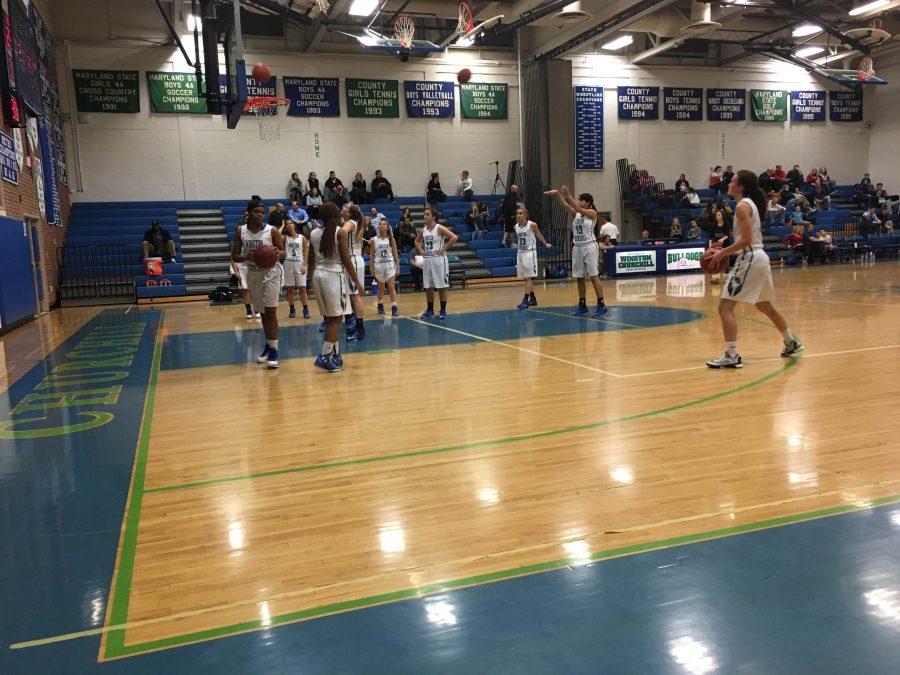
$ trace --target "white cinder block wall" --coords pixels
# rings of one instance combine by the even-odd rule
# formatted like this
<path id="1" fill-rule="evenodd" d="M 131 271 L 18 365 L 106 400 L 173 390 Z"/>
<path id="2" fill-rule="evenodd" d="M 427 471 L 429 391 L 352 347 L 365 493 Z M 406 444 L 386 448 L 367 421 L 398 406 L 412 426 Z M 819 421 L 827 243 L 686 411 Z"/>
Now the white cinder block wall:
<path id="1" fill-rule="evenodd" d="M 884 86 L 871 87 L 866 103 L 868 109 L 866 117 L 872 124 L 870 134 L 868 167 L 875 182 L 882 181 L 892 194 L 900 193 L 900 53 L 894 53 L 891 60 L 884 66 L 876 60 L 876 73 L 890 83 Z"/>
<path id="2" fill-rule="evenodd" d="M 235 131 L 226 129 L 224 119 L 205 115 L 150 114 L 145 70 L 190 72 L 178 52 L 162 47 L 106 47 L 69 45 L 70 62 L 59 58 L 62 96 L 68 110 L 75 106 L 70 96 L 72 68 L 139 70 L 141 112 L 137 114 L 79 114 L 66 129 L 70 165 L 79 174 L 73 181 L 73 201 L 156 200 L 243 198 L 253 193 L 269 198 L 281 195 L 292 171 L 298 171 L 304 179 L 310 170 L 316 171 L 322 181 L 333 168 L 348 187 L 358 169 L 370 181 L 376 169 L 382 169 L 400 195 L 423 195 L 431 171 L 439 171 L 445 192 L 453 194 L 460 170 L 470 170 L 477 192 L 490 192 L 495 173 L 492 161 L 498 159 L 504 180 L 508 162 L 520 156 L 520 133 L 517 72 L 514 60 L 482 60 L 459 50 L 404 64 L 391 57 L 287 53 L 267 54 L 248 52 L 247 63 L 266 62 L 278 78 L 278 93 L 283 93 L 281 76 L 340 77 L 341 118 L 285 118 L 279 143 L 261 143 L 253 116 L 243 118 Z M 407 119 L 403 99 L 402 80 L 454 80 L 461 67 L 471 68 L 474 82 L 508 82 L 508 120 L 462 120 L 457 100 L 456 117 L 449 120 Z M 347 76 L 400 80 L 400 117 L 396 119 L 347 118 L 343 78 Z M 319 156 L 315 156 L 314 144 L 318 132 Z"/>

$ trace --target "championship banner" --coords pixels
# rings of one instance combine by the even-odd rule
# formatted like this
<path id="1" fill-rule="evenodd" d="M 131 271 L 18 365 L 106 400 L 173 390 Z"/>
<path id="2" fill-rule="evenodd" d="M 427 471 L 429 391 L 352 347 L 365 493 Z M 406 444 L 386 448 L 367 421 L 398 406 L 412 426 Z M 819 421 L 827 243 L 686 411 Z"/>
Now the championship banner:
<path id="1" fill-rule="evenodd" d="M 346 78 L 345 87 L 347 101 L 348 117 L 381 118 L 399 118 L 399 85 L 397 80 L 379 80 Z"/>
<path id="2" fill-rule="evenodd" d="M 791 122 L 825 122 L 825 91 L 791 91 Z"/>
<path id="3" fill-rule="evenodd" d="M 480 83 L 474 84 L 460 84 L 460 106 L 463 119 L 504 120 L 508 118 L 508 85 L 504 83 Z"/>
<path id="4" fill-rule="evenodd" d="M 695 248 L 671 248 L 666 251 L 666 271 L 675 271 L 700 270 L 700 259 L 705 251 L 703 247 Z"/>
<path id="5" fill-rule="evenodd" d="M 19 181 L 18 174 L 18 167 L 16 149 L 13 138 L 0 130 L 0 175 L 4 181 L 17 185 Z M 19 133 L 16 129 L 12 133 Z"/>
<path id="6" fill-rule="evenodd" d="M 199 97 L 197 87 L 198 83 L 195 73 L 182 73 L 147 71 L 148 92 L 150 100 L 151 112 L 158 113 L 191 114 L 207 114 L 206 100 Z"/>
<path id="7" fill-rule="evenodd" d="M 651 119 L 655 120 L 659 118 L 659 87 L 641 87 L 621 86 L 617 88 L 618 114 L 618 119 L 635 120 Z"/>
<path id="8" fill-rule="evenodd" d="M 248 75 L 246 78 L 246 84 L 248 99 L 262 97 L 272 97 L 276 96 L 276 76 L 271 76 L 269 80 L 263 84 L 258 83 L 253 77 Z M 222 100 L 223 113 L 227 115 L 230 106 L 226 103 L 227 89 L 227 76 L 221 73 L 219 77 L 220 92 Z M 253 114 L 248 111 L 243 114 Z"/>
<path id="9" fill-rule="evenodd" d="M 639 250 L 635 251 L 615 252 L 615 262 L 616 274 L 624 274 L 650 272 L 656 272 L 656 250 Z"/>
<path id="10" fill-rule="evenodd" d="M 320 78 L 290 77 L 284 76 L 283 80 L 284 86 L 284 97 L 290 100 L 290 104 L 287 114 L 293 116 L 309 116 L 332 117 L 340 116 L 339 89 L 339 80 L 335 78 Z"/>
<path id="11" fill-rule="evenodd" d="M 767 122 L 783 122 L 787 121 L 787 112 L 788 92 L 783 90 L 763 90 L 751 89 L 750 93 L 752 118 L 754 121 Z"/>
<path id="12" fill-rule="evenodd" d="M 575 171 L 602 171 L 604 167 L 604 92 L 603 87 L 585 86 L 575 86 L 574 90 L 575 118 Z"/>
<path id="13" fill-rule="evenodd" d="M 665 87 L 663 91 L 664 120 L 703 121 L 702 105 L 703 101 L 703 88 L 679 88 Z"/>
<path id="14" fill-rule="evenodd" d="M 858 122 L 863 120 L 863 96 L 862 92 L 852 91 L 831 91 L 829 94 L 829 120 L 836 122 Z"/>
<path id="15" fill-rule="evenodd" d="M 436 81 L 404 81 L 404 93 L 407 116 L 411 118 L 455 118 L 455 84 L 451 81 L 446 82 Z"/>
<path id="16" fill-rule="evenodd" d="M 56 170 L 56 154 L 53 143 L 52 129 L 44 119 L 39 119 L 38 124 L 39 145 L 41 153 L 44 175 L 45 220 L 50 225 L 62 226 L 61 213 L 61 203 L 57 181 Z"/>
<path id="17" fill-rule="evenodd" d="M 138 71 L 119 71 L 74 69 L 73 74 L 77 111 L 82 112 L 123 113 L 140 113 Z"/>
<path id="18" fill-rule="evenodd" d="M 744 121 L 746 117 L 746 89 L 706 89 L 707 109 L 707 121 Z"/>

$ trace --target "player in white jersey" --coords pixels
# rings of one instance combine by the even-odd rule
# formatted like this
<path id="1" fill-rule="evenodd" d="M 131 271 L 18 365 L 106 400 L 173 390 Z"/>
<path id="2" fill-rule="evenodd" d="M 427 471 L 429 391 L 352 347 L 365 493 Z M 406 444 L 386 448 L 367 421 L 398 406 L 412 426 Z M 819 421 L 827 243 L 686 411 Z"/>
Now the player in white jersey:
<path id="1" fill-rule="evenodd" d="M 385 314 L 383 302 L 384 289 L 387 288 L 392 307 L 391 312 L 392 316 L 399 316 L 396 298 L 395 281 L 399 268 L 399 258 L 396 245 L 388 219 L 384 218 L 379 222 L 377 235 L 369 240 L 370 262 L 371 274 L 378 283 L 378 314 Z"/>
<path id="2" fill-rule="evenodd" d="M 586 303 L 586 278 L 591 280 L 597 299 L 597 305 L 593 316 L 601 316 L 608 311 L 604 301 L 603 291 L 599 275 L 599 250 L 594 231 L 598 216 L 591 193 L 580 193 L 577 202 L 567 186 L 563 185 L 559 190 L 550 190 L 544 194 L 557 196 L 566 210 L 574 216 L 572 224 L 573 239 L 572 256 L 572 274 L 577 280 L 579 296 L 579 303 L 574 315 L 586 314 L 588 310 Z"/>
<path id="3" fill-rule="evenodd" d="M 265 209 L 262 201 L 252 200 L 246 205 L 247 224 L 236 227 L 231 258 L 234 263 L 245 263 L 247 267 L 247 284 L 252 305 L 258 309 L 262 309 L 262 321 L 266 342 L 263 352 L 257 359 L 257 363 L 267 363 L 269 368 L 278 368 L 278 329 L 277 308 L 279 303 L 282 275 L 282 268 L 280 261 L 284 259 L 284 242 L 281 235 L 276 228 L 264 223 Z M 256 249 L 266 245 L 273 246 L 279 250 L 279 260 L 272 268 L 264 268 L 257 266 L 253 259 Z"/>
<path id="4" fill-rule="evenodd" d="M 438 223 L 436 211 L 429 207 L 424 210 L 424 227 L 418 232 L 415 242 L 415 247 L 423 257 L 423 286 L 426 290 L 427 306 L 426 311 L 419 317 L 424 319 L 434 316 L 434 288 L 438 289 L 440 300 L 440 308 L 439 319 L 446 319 L 447 290 L 450 284 L 449 275 L 449 262 L 446 255 L 447 250 L 458 240 L 457 235 Z"/>
<path id="5" fill-rule="evenodd" d="M 355 229 L 356 223 L 349 221 L 341 225 L 339 208 L 332 202 L 325 202 L 319 209 L 319 215 L 324 224 L 323 228 L 317 228 L 310 234 L 309 259 L 309 272 L 312 276 L 318 306 L 326 325 L 322 350 L 315 362 L 316 366 L 330 372 L 341 371 L 344 361 L 340 354 L 340 325 L 349 304 L 349 286 L 351 282 L 358 287 L 362 286 L 350 253 L 350 235 Z"/>
<path id="6" fill-rule="evenodd" d="M 363 257 L 363 248 L 365 244 L 362 214 L 357 205 L 348 202 L 341 210 L 341 218 L 344 226 L 353 225 L 348 231 L 350 253 L 357 277 L 361 283 L 365 284 L 365 261 Z M 362 340 L 365 336 L 364 320 L 362 298 L 365 294 L 365 286 L 356 284 L 350 280 L 349 294 L 350 298 L 350 309 L 345 319 L 346 338 L 351 341 Z"/>
<path id="7" fill-rule="evenodd" d="M 537 306 L 537 301 L 533 289 L 532 279 L 538 276 L 537 267 L 537 252 L 536 248 L 538 239 L 547 249 L 552 247 L 545 239 L 536 224 L 528 219 L 528 211 L 523 207 L 518 207 L 516 214 L 516 222 L 514 229 L 517 245 L 517 275 L 519 279 L 523 279 L 525 284 L 525 295 L 518 307 L 521 311 L 530 306 Z"/>
<path id="8" fill-rule="evenodd" d="M 737 301 L 755 304 L 756 308 L 768 317 L 782 334 L 784 345 L 780 356 L 787 358 L 803 349 L 803 345 L 795 338 L 786 321 L 771 303 L 775 295 L 769 259 L 763 248 L 761 222 L 766 213 L 767 201 L 754 172 L 740 169 L 733 177 L 727 191 L 736 200 L 734 235 L 735 243 L 716 251 L 712 258 L 713 265 L 733 254 L 738 254 L 737 262 L 727 277 L 718 306 L 725 342 L 725 354 L 720 358 L 708 361 L 707 365 L 712 368 L 741 368 L 743 364 L 737 349 L 738 326 L 734 311 Z"/>
<path id="9" fill-rule="evenodd" d="M 310 318 L 308 306 L 307 281 L 308 241 L 303 234 L 298 234 L 296 230 L 297 225 L 293 221 L 287 220 L 284 227 L 286 257 L 283 265 L 284 271 L 284 280 L 283 284 L 286 289 L 290 309 L 288 318 L 296 318 L 295 297 L 298 293 L 302 303 L 302 313 L 304 318 Z"/>

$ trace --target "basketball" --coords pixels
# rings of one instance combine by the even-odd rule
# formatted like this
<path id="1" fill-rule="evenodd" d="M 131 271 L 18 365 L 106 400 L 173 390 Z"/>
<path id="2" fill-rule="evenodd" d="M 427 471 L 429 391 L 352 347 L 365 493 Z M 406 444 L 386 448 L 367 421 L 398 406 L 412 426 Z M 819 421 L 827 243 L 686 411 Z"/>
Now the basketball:
<path id="1" fill-rule="evenodd" d="M 266 64 L 258 63 L 252 68 L 252 76 L 257 83 L 261 85 L 266 84 L 271 78 L 271 69 Z"/>
<path id="2" fill-rule="evenodd" d="M 458 83 L 463 84 L 468 83 L 471 79 L 472 75 L 471 70 L 467 68 L 464 68 L 459 71 L 457 75 Z"/>
<path id="3" fill-rule="evenodd" d="M 726 256 L 722 258 L 714 265 L 712 261 L 712 256 L 715 254 L 719 247 L 708 249 L 704 252 L 700 260 L 700 266 L 703 271 L 710 274 L 720 274 L 727 268 L 728 262 L 728 257 Z"/>
<path id="4" fill-rule="evenodd" d="M 268 269 L 274 267 L 279 258 L 279 249 L 273 246 L 265 245 L 255 249 L 252 253 L 252 261 L 259 267 Z"/>

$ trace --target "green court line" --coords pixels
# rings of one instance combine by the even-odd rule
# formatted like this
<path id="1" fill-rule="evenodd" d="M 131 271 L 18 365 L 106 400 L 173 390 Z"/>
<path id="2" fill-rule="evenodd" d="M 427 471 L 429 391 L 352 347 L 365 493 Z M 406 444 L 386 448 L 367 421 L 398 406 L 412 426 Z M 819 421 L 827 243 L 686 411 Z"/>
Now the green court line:
<path id="1" fill-rule="evenodd" d="M 272 616 L 268 622 L 255 620 L 124 646 L 111 655 L 107 649 L 107 658 L 117 658 L 264 629 L 329 615 L 405 600 L 556 570 L 573 565 L 571 557 L 529 565 L 375 595 Z M 730 527 L 594 552 L 585 560 L 578 560 L 578 564 L 600 561 L 753 532 L 846 513 L 862 511 L 900 502 L 900 494 L 872 500 L 867 505 L 845 504 L 804 513 L 779 517 Z"/>
<path id="2" fill-rule="evenodd" d="M 161 336 L 165 317 L 161 315 L 156 333 L 149 380 L 145 401 L 129 499 L 125 518 L 121 554 L 117 567 L 117 572 L 108 621 L 111 626 L 123 625 L 127 622 L 136 553 L 141 508 L 143 498 L 149 448 L 149 443 L 157 382 L 161 364 L 162 342 Z M 106 657 L 121 650 L 124 646 L 125 629 L 108 632 L 106 643 Z"/>
<path id="3" fill-rule="evenodd" d="M 761 384 L 785 372 L 798 362 L 796 356 L 774 371 L 758 379 L 733 388 L 697 399 L 650 411 L 612 419 L 539 432 L 427 449 L 416 450 L 386 455 L 360 457 L 337 461 L 212 479 L 146 489 L 144 493 L 149 494 L 204 487 L 246 480 L 329 469 L 439 454 L 488 446 L 507 444 L 598 428 L 664 414 L 705 403 L 714 400 L 736 394 Z"/>

